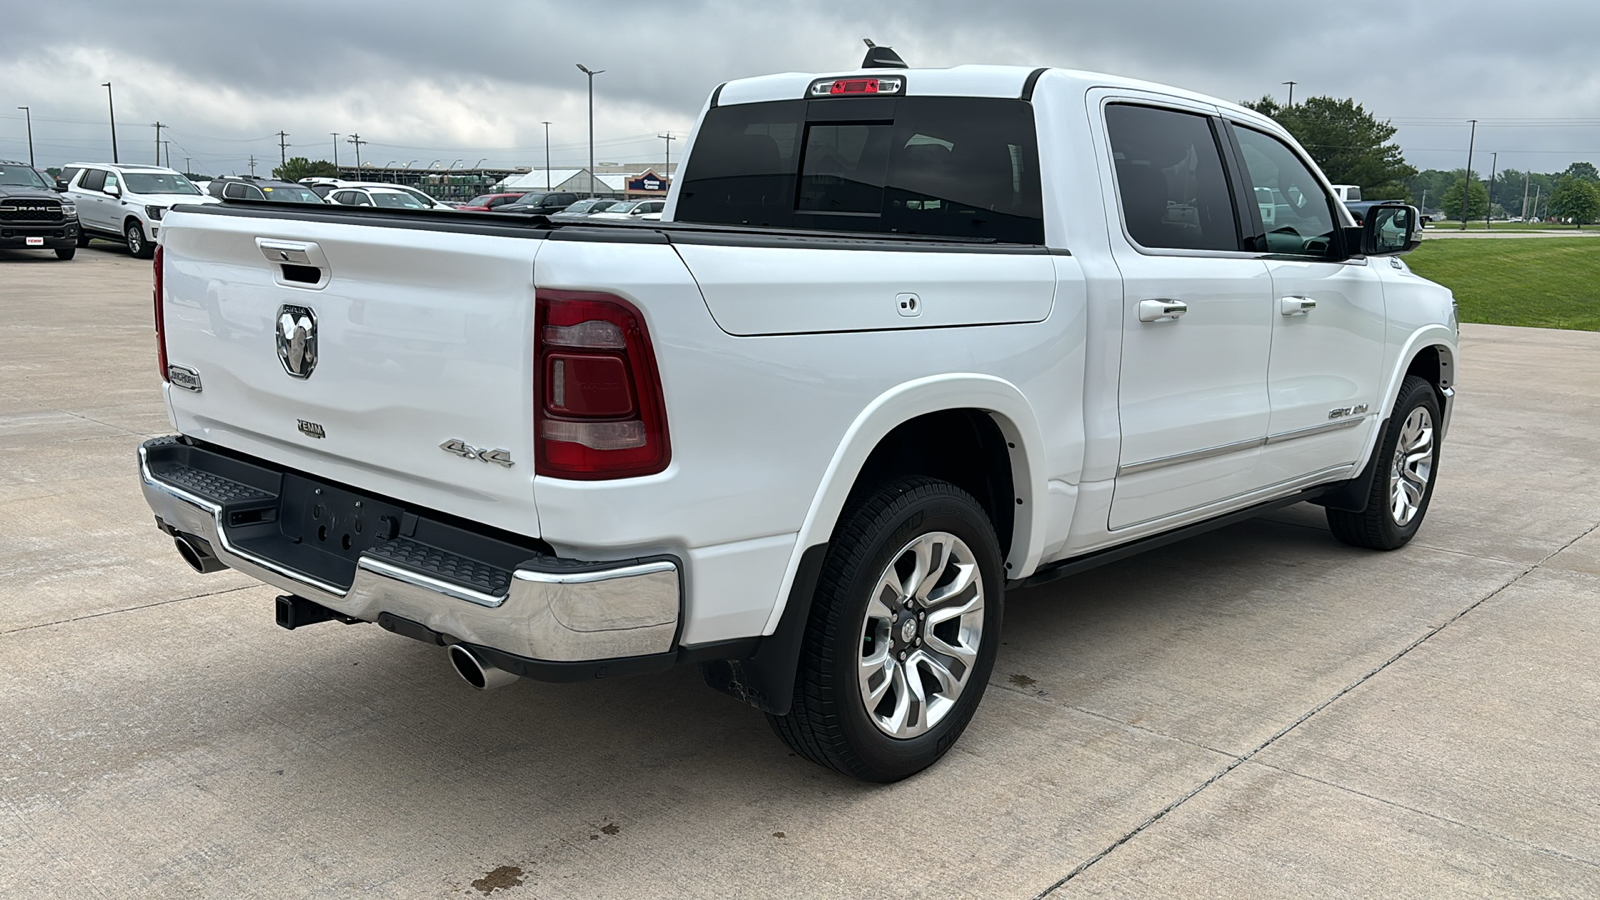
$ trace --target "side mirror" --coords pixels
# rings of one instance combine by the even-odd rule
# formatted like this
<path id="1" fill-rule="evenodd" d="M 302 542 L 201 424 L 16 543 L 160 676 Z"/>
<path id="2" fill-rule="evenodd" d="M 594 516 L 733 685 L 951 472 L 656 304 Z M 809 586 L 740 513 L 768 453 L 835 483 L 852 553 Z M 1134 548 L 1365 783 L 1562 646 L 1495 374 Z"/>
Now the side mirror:
<path id="1" fill-rule="evenodd" d="M 120 186 L 114 185 L 109 185 L 102 188 L 107 195 L 114 197 L 120 197 L 122 193 Z"/>
<path id="2" fill-rule="evenodd" d="M 1366 212 L 1361 230 L 1361 254 L 1368 256 L 1395 255 L 1412 251 L 1421 244 L 1416 234 L 1421 215 L 1416 208 L 1401 203 L 1373 205 Z"/>

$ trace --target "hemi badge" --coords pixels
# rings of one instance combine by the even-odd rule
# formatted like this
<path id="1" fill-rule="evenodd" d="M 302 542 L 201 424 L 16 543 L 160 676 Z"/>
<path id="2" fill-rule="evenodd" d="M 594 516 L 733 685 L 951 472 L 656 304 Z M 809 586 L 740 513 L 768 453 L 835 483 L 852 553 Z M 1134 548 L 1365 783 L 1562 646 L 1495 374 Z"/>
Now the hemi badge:
<path id="1" fill-rule="evenodd" d="M 197 393 L 202 392 L 202 383 L 199 373 L 194 369 L 186 366 L 176 365 L 169 365 L 167 370 L 168 380 L 175 387 Z"/>
<path id="2" fill-rule="evenodd" d="M 298 430 L 303 434 L 309 437 L 319 439 L 325 438 L 325 430 L 320 424 L 301 419 L 298 420 Z"/>

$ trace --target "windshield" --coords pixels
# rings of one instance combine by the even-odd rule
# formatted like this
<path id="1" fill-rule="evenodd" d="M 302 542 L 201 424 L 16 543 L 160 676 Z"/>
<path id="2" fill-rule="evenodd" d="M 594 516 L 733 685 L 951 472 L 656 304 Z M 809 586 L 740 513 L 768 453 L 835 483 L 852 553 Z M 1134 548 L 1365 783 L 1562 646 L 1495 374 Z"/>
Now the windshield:
<path id="1" fill-rule="evenodd" d="M 371 191 L 371 197 L 377 206 L 387 208 L 423 209 L 429 208 L 420 199 L 406 192 L 398 191 Z"/>
<path id="2" fill-rule="evenodd" d="M 292 186 L 262 187 L 266 200 L 280 202 L 292 202 L 322 204 L 322 198 L 309 189 L 298 185 Z"/>
<path id="3" fill-rule="evenodd" d="M 45 188 L 49 187 L 33 169 L 21 166 L 5 165 L 0 165 L 0 185 Z"/>
<path id="4" fill-rule="evenodd" d="M 488 206 L 492 200 L 496 199 L 496 195 L 480 195 L 469 200 L 465 205 L 477 207 L 480 206 Z"/>
<path id="5" fill-rule="evenodd" d="M 178 173 L 149 173 L 127 172 L 122 174 L 127 191 L 136 194 L 184 194 L 197 195 L 202 192 L 186 178 Z"/>

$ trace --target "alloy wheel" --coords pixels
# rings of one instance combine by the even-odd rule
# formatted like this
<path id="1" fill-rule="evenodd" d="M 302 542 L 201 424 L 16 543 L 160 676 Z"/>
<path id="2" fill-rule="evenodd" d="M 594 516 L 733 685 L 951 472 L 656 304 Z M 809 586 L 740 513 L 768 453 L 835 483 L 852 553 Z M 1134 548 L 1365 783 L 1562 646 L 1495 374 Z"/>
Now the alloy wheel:
<path id="1" fill-rule="evenodd" d="M 951 712 L 967 685 L 978 656 L 984 624 L 984 581 L 975 555 L 962 539 L 943 531 L 918 535 L 893 556 L 876 583 L 862 625 L 858 670 L 860 697 L 869 718 L 879 730 L 896 739 L 911 739 L 934 727 Z"/>
<path id="2" fill-rule="evenodd" d="M 1407 526 L 1416 515 L 1421 506 L 1431 479 L 1433 467 L 1434 435 L 1433 419 L 1428 409 L 1419 406 L 1411 411 L 1405 420 L 1397 441 L 1390 474 L 1390 512 L 1394 522 L 1401 527 Z"/>

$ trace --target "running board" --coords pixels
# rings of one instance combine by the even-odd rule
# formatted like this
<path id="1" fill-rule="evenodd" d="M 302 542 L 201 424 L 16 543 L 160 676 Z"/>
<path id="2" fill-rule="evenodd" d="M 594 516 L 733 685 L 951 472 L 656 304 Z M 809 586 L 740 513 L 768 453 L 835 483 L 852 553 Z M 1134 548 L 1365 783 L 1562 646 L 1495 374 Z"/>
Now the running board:
<path id="1" fill-rule="evenodd" d="M 1252 506 L 1227 514 L 1121 545 L 1063 560 L 1043 567 L 1027 578 L 1007 581 L 1007 590 L 1038 586 L 1157 548 L 1257 517 L 1268 512 L 1316 499 L 1333 487 L 1338 487 L 1339 483 L 1305 489 L 1292 495 Z"/>

